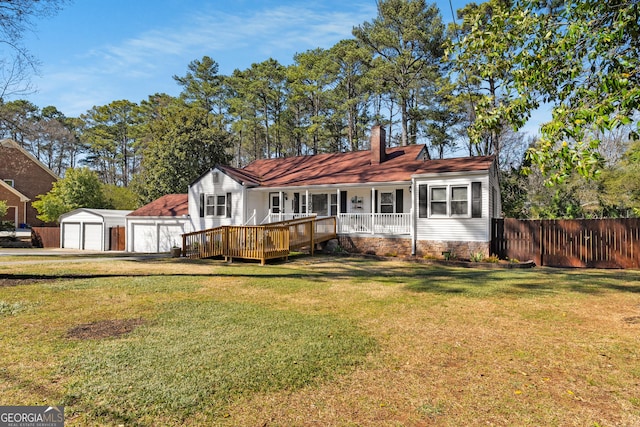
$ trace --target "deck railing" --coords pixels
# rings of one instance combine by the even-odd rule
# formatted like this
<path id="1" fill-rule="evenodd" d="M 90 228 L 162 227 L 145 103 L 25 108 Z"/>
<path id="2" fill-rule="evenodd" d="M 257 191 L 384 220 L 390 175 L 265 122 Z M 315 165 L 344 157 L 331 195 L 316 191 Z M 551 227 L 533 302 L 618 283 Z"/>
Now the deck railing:
<path id="1" fill-rule="evenodd" d="M 344 213 L 339 215 L 339 223 L 338 234 L 385 234 L 400 235 L 411 234 L 411 213 Z"/>
<path id="2" fill-rule="evenodd" d="M 270 209 L 265 218 L 261 221 L 261 225 L 270 224 L 307 218 L 312 217 L 316 217 L 317 213 L 273 213 Z"/>
<path id="3" fill-rule="evenodd" d="M 183 234 L 183 256 L 190 258 L 208 258 L 218 256 L 223 256 L 227 259 L 239 258 L 260 260 L 263 265 L 267 259 L 278 258 L 287 258 L 291 250 L 310 246 L 312 254 L 316 243 L 320 243 L 336 237 L 336 217 L 330 217 L 318 219 L 314 217 L 286 221 L 258 226 L 226 226 L 195 232 Z"/>

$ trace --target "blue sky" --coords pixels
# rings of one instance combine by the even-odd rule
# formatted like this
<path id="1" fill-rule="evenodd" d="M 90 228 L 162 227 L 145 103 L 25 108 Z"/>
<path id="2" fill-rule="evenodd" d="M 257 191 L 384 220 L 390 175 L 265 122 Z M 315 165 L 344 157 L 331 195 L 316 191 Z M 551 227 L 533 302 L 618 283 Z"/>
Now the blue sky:
<path id="1" fill-rule="evenodd" d="M 207 55 L 219 64 L 221 74 L 231 74 L 235 68 L 246 69 L 253 63 L 261 62 L 271 57 L 286 65 L 291 63 L 294 54 L 318 47 L 329 48 L 342 39 L 351 37 L 351 28 L 376 17 L 376 0 L 309 1 L 305 0 L 77 0 L 64 7 L 56 16 L 35 21 L 35 32 L 25 37 L 25 45 L 41 62 L 40 73 L 32 81 L 38 92 L 25 97 L 41 108 L 52 104 L 69 117 L 80 115 L 95 105 L 104 105 L 123 98 L 137 103 L 158 91 L 177 96 L 181 88 L 172 80 L 173 75 L 185 76 L 189 62 Z M 438 1 L 445 19 L 450 22 L 451 14 L 448 1 Z M 467 1 L 453 0 L 454 9 L 462 7 Z"/>
<path id="2" fill-rule="evenodd" d="M 272 57 L 285 65 L 291 64 L 294 54 L 318 47 L 329 48 L 342 39 L 350 38 L 352 27 L 373 19 L 376 15 L 376 0 L 277 0 L 76 0 L 69 3 L 55 16 L 36 21 L 33 33 L 27 34 L 24 41 L 27 49 L 41 61 L 40 73 L 31 80 L 38 92 L 24 97 L 39 107 L 54 105 L 67 116 L 78 116 L 94 106 L 107 104 L 115 100 L 126 99 L 137 103 L 156 93 L 166 93 L 176 96 L 181 90 L 171 76 L 186 74 L 188 63 L 207 54 L 219 64 L 219 73 L 226 75 Z M 449 0 L 437 0 L 445 23 L 452 20 Z M 468 0 L 452 0 L 454 11 L 462 8 Z"/>

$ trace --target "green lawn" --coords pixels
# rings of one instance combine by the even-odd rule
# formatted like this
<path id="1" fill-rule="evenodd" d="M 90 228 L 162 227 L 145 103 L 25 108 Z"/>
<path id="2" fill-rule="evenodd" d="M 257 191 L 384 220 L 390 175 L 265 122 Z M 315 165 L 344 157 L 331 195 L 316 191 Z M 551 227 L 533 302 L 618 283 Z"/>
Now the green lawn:
<path id="1" fill-rule="evenodd" d="M 64 405 L 68 425 L 443 425 L 524 425 L 627 426 L 640 425 L 640 272 L 593 270 L 494 270 L 451 268 L 396 261 L 300 256 L 287 263 L 267 265 L 167 259 L 70 263 L 0 264 L 0 403 L 7 405 Z"/>

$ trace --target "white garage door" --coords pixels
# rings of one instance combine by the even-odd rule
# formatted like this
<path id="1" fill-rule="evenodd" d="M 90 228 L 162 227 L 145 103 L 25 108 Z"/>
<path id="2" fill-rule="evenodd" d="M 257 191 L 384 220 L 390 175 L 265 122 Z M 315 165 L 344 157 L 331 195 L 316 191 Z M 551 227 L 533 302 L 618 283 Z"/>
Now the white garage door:
<path id="1" fill-rule="evenodd" d="M 157 228 L 155 224 L 133 224 L 133 252 L 140 252 L 153 253 L 157 252 Z"/>
<path id="2" fill-rule="evenodd" d="M 102 243 L 103 225 L 98 223 L 98 224 L 89 223 L 84 225 L 84 234 L 83 236 L 84 240 L 83 249 L 88 250 L 94 250 L 98 251 L 102 250 Z"/>
<path id="3" fill-rule="evenodd" d="M 62 243 L 62 248 L 76 249 L 80 249 L 80 223 L 63 223 L 62 228 L 63 228 Z"/>
<path id="4" fill-rule="evenodd" d="M 159 225 L 158 229 L 159 235 L 159 252 L 169 252 L 174 245 L 178 247 L 182 247 L 182 238 L 181 236 L 184 232 L 183 225 Z"/>

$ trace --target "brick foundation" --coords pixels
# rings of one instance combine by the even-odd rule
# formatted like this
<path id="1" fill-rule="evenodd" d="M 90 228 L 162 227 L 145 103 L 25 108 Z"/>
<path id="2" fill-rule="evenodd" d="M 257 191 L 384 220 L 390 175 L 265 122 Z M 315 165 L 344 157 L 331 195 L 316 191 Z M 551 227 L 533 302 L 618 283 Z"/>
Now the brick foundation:
<path id="1" fill-rule="evenodd" d="M 411 256 L 412 248 L 412 243 L 410 238 L 394 238 L 366 237 L 343 235 L 338 236 L 340 245 L 346 252 L 366 254 L 382 256 L 395 256 L 406 257 Z M 417 241 L 416 250 L 416 257 L 422 257 L 443 258 L 443 252 L 448 251 L 452 252 L 456 258 L 463 259 L 469 259 L 472 254 L 480 252 L 487 258 L 490 254 L 490 242 L 468 242 L 446 241 Z"/>
<path id="2" fill-rule="evenodd" d="M 472 242 L 450 241 L 417 241 L 416 256 L 421 257 L 443 258 L 443 252 L 450 251 L 453 258 L 464 259 L 470 259 L 471 255 L 479 252 L 485 257 L 490 256 L 490 242 Z"/>

